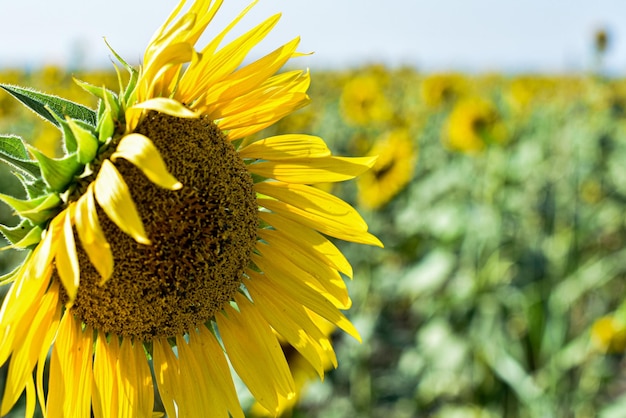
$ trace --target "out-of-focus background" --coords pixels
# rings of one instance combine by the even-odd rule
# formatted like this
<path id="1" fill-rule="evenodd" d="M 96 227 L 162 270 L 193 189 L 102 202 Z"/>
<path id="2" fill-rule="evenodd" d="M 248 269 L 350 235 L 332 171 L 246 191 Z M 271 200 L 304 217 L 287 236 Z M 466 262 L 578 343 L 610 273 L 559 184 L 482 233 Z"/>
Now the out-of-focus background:
<path id="1" fill-rule="evenodd" d="M 370 224 L 370 228 L 387 246 L 383 249 L 341 244 L 356 272 L 349 284 L 354 305 L 347 314 L 362 334 L 362 345 L 339 333 L 335 338 L 340 367 L 306 388 L 293 417 L 590 417 L 617 418 L 626 416 L 626 303 L 626 18 L 626 5 L 619 1 L 454 1 L 321 1 L 265 0 L 242 22 L 249 27 L 275 11 L 285 12 L 276 32 L 260 48 L 259 54 L 302 34 L 302 50 L 316 52 L 291 64 L 312 68 L 311 105 L 278 123 L 264 134 L 299 132 L 323 136 L 338 155 L 380 155 L 376 168 L 356 181 L 321 186 L 355 205 Z M 92 99 L 72 82 L 72 76 L 114 89 L 117 83 L 102 36 L 127 60 L 137 64 L 150 37 L 175 2 L 95 2 L 26 0 L 0 6 L 0 82 L 26 85 L 94 106 Z M 16 133 L 44 148 L 54 149 L 57 131 L 23 109 L 8 94 L 0 93 L 0 133 Z M 227 0 L 215 26 L 221 30 L 247 2 Z M 0 252 L 0 269 L 6 272 L 21 254 Z M 0 189 L 14 187 L 5 171 L 0 178 Z"/>
<path id="2" fill-rule="evenodd" d="M 548 2 L 540 0 L 513 1 L 491 0 L 388 0 L 384 2 L 373 0 L 318 0 L 314 2 L 299 0 L 261 0 L 243 20 L 242 24 L 249 27 L 275 13 L 281 13 L 284 17 L 265 43 L 269 49 L 298 35 L 302 37 L 301 50 L 316 54 L 300 60 L 298 65 L 338 69 L 374 62 L 393 66 L 408 65 L 424 71 L 568 72 L 588 70 L 591 64 L 592 44 L 589 39 L 596 30 L 608 28 L 617 40 L 626 35 L 626 6 L 622 0 L 557 0 Z M 0 14 L 3 18 L 0 27 L 0 67 L 15 66 L 37 68 L 44 64 L 55 64 L 64 67 L 109 68 L 111 58 L 103 38 L 130 63 L 138 62 L 149 39 L 177 2 L 173 0 L 91 0 L 87 3 L 82 0 L 21 0 L 0 3 Z M 225 26 L 252 0 L 226 0 L 207 33 L 207 39 Z M 613 42 L 605 58 L 605 68 L 615 74 L 621 73 L 626 65 L 626 42 Z"/>

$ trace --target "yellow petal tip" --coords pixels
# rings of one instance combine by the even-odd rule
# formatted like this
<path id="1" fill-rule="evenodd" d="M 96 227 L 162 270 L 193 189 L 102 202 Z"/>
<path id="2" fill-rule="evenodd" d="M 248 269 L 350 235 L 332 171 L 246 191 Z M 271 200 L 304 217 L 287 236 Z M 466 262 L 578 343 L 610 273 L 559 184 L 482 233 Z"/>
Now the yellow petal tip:
<path id="1" fill-rule="evenodd" d="M 144 237 L 135 237 L 135 241 L 141 244 L 146 245 L 152 245 L 152 243 L 148 238 Z"/>

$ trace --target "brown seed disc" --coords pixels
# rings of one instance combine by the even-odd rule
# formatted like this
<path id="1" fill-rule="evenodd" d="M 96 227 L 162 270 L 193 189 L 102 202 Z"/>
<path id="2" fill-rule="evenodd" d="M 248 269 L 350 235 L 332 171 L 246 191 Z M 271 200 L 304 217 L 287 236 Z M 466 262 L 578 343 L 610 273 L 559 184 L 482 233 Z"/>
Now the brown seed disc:
<path id="1" fill-rule="evenodd" d="M 240 287 L 244 270 L 248 265 L 255 242 L 258 223 L 256 196 L 251 177 L 238 153 L 215 124 L 206 118 L 183 119 L 152 112 L 140 123 L 135 131 L 150 138 L 159 150 L 170 171 L 184 186 L 180 191 L 169 191 L 154 185 L 135 166 L 119 158 L 115 164 L 127 183 L 152 245 L 140 245 L 123 232 L 99 209 L 98 214 L 105 235 L 111 246 L 115 263 L 113 275 L 104 286 L 97 286 L 101 278 L 78 244 L 81 274 L 78 294 L 72 311 L 87 324 L 100 331 L 143 340 L 180 335 L 209 320 L 229 303 Z"/>

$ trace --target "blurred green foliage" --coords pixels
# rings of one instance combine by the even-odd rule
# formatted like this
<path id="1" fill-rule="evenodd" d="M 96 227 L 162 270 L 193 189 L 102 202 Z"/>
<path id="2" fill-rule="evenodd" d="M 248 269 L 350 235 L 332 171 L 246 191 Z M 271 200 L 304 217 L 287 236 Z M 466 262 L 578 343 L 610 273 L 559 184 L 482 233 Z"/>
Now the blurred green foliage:
<path id="1" fill-rule="evenodd" d="M 389 69 L 378 65 L 349 71 L 313 72 L 312 104 L 262 133 L 304 132 L 324 137 L 336 154 L 353 156 L 374 153 L 381 155 L 373 172 L 359 180 L 332 186 L 319 184 L 356 206 L 385 245 L 385 250 L 339 243 L 355 269 L 355 279 L 349 283 L 354 306 L 347 314 L 363 335 L 362 345 L 339 333 L 335 339 L 340 368 L 329 373 L 324 382 L 311 382 L 293 417 L 621 417 L 626 409 L 626 374 L 623 367 L 626 344 L 626 308 L 622 306 L 626 269 L 625 225 L 626 191 L 626 81 L 587 75 L 576 76 L 423 74 L 409 68 Z M 20 134 L 54 153 L 56 142 L 47 128 L 5 94 L 0 96 L 0 132 Z M 52 67 L 33 73 L 1 71 L 0 81 L 27 85 L 91 105 L 91 98 L 72 83 L 70 75 Z M 94 84 L 118 85 L 114 73 L 75 74 Z M 0 253 L 0 266 L 5 272 L 20 254 Z M 0 188 L 15 187 L 4 183 L 11 177 L 2 172 Z"/>

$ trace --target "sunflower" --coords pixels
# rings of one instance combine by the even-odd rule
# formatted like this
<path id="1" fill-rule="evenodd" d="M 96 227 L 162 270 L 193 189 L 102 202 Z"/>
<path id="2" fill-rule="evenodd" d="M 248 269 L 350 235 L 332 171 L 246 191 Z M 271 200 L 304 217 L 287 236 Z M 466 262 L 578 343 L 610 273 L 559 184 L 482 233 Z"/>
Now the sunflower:
<path id="1" fill-rule="evenodd" d="M 590 330 L 592 343 L 597 350 L 604 353 L 623 353 L 626 349 L 626 325 L 617 315 L 608 315 L 600 318 L 593 323 Z"/>
<path id="2" fill-rule="evenodd" d="M 385 95 L 383 87 L 383 81 L 378 73 L 355 76 L 348 81 L 343 88 L 340 100 L 340 106 L 343 117 L 350 124 L 359 126 L 368 125 L 385 122 L 391 119 L 393 115 L 392 107 Z"/>
<path id="3" fill-rule="evenodd" d="M 479 98 L 466 98 L 457 103 L 448 117 L 445 128 L 445 135 L 444 140 L 447 146 L 454 150 L 470 153 L 481 152 L 488 144 L 501 143 L 507 142 L 507 134 L 506 129 L 499 114 L 493 105 L 489 101 Z"/>
<path id="4" fill-rule="evenodd" d="M 427 105 L 432 108 L 437 108 L 447 104 L 452 103 L 459 98 L 466 94 L 469 89 L 469 84 L 467 80 L 463 75 L 454 73 L 432 74 L 427 76 L 423 81 L 421 85 L 421 94 L 422 98 Z"/>
<path id="5" fill-rule="evenodd" d="M 372 209 L 378 209 L 395 197 L 411 180 L 415 167 L 418 152 L 408 130 L 399 128 L 386 134 L 375 142 L 369 154 L 378 156 L 376 163 L 371 170 L 365 173 L 358 179 L 359 201 L 362 206 Z"/>
<path id="6" fill-rule="evenodd" d="M 342 313 L 351 304 L 342 275 L 352 277 L 351 265 L 327 236 L 353 242 L 381 246 L 357 212 L 347 203 L 309 184 L 341 181 L 356 177 L 374 164 L 374 157 L 350 158 L 333 156 L 320 137 L 289 133 L 252 141 L 249 137 L 308 103 L 309 72 L 301 71 L 278 72 L 289 59 L 297 56 L 298 37 L 252 63 L 242 64 L 248 54 L 275 26 L 280 15 L 273 16 L 223 46 L 223 40 L 251 8 L 252 4 L 212 40 L 196 51 L 196 43 L 219 9 L 222 1 L 198 0 L 185 8 L 182 0 L 150 41 L 138 70 L 113 53 L 130 75 L 117 92 L 76 80 L 79 85 L 100 99 L 97 110 L 22 87 L 1 86 L 62 132 L 64 156 L 53 159 L 14 135 L 0 137 L 0 159 L 12 166 L 26 193 L 26 198 L 1 195 L 22 219 L 20 225 L 0 228 L 13 247 L 29 251 L 23 263 L 1 280 L 11 285 L 0 311 L 0 364 L 10 363 L 0 414 L 5 415 L 25 390 L 28 416 L 32 416 L 37 400 L 48 417 L 152 417 L 156 387 L 168 417 L 243 417 L 230 369 L 237 374 L 263 408 L 278 415 L 285 401 L 295 397 L 295 383 L 280 345 L 282 339 L 295 348 L 321 377 L 334 355 L 328 336 L 310 317 L 316 314 L 359 340 L 358 332 Z"/>

